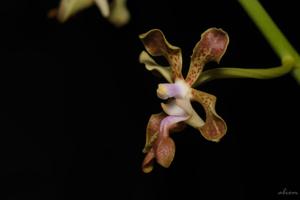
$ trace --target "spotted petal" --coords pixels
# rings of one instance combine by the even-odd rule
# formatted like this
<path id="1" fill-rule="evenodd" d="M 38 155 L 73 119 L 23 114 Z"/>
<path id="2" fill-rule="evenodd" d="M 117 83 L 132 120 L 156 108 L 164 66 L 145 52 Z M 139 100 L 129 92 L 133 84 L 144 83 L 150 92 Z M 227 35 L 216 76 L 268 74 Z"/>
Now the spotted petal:
<path id="1" fill-rule="evenodd" d="M 139 36 L 143 43 L 147 51 L 153 56 L 163 56 L 167 59 L 169 63 L 172 68 L 172 72 L 173 80 L 177 78 L 183 79 L 182 78 L 181 70 L 182 66 L 182 60 L 181 49 L 178 47 L 169 44 L 164 35 L 160 30 L 156 29 L 153 29 Z"/>
<path id="2" fill-rule="evenodd" d="M 94 1 L 95 0 L 61 0 L 58 10 L 57 17 L 60 22 L 64 22 L 77 13 L 93 5 Z"/>
<path id="3" fill-rule="evenodd" d="M 198 127 L 198 129 L 201 133 L 207 140 L 217 142 L 226 134 L 227 128 L 225 121 L 216 113 L 215 109 L 216 97 L 207 93 L 193 89 L 192 90 L 192 100 L 194 100 L 198 102 L 203 106 L 206 113 L 206 118 L 204 126 Z"/>
<path id="4" fill-rule="evenodd" d="M 156 71 L 160 73 L 167 81 L 171 83 L 172 81 L 172 76 L 171 67 L 167 67 L 161 66 L 154 61 L 149 55 L 147 52 L 143 51 L 142 51 L 139 57 L 139 62 L 145 64 L 146 69 L 150 71 Z"/>
<path id="5" fill-rule="evenodd" d="M 191 58 L 191 62 L 186 80 L 186 81 L 189 85 L 193 85 L 201 73 L 205 64 L 211 61 L 215 61 L 215 62 L 219 63 L 227 48 L 229 42 L 229 38 L 227 33 L 221 29 L 213 28 L 211 28 L 202 33 L 200 41 L 197 43 L 193 51 L 192 57 Z"/>

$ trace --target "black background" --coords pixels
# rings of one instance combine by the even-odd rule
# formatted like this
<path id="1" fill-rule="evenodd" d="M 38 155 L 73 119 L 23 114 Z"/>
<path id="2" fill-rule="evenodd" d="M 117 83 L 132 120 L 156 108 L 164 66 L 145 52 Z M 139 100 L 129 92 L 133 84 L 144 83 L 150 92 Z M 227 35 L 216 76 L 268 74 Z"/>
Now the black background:
<path id="1" fill-rule="evenodd" d="M 138 61 L 138 55 L 144 48 L 137 35 L 153 28 L 162 29 L 171 44 L 182 47 L 184 67 L 186 72 L 192 50 L 203 31 L 210 27 L 220 27 L 227 31 L 230 37 L 230 45 L 219 66 L 229 67 L 275 67 L 281 63 L 260 33 L 236 1 L 163 1 L 157 0 L 129 1 L 128 5 L 132 16 L 130 23 L 125 27 L 117 29 L 102 17 L 96 7 L 91 7 L 62 25 L 55 21 L 47 18 L 47 11 L 57 5 L 58 1 L 19 0 L 1 2 L 0 77 L 1 98 L 0 111 L 0 169 L 1 181 L 4 185 L 0 187 L 2 199 L 140 199 L 264 199 L 291 199 L 291 196 L 280 196 L 276 194 L 285 189 L 299 192 L 299 121 L 300 103 L 299 86 L 292 76 L 287 75 L 271 80 L 238 79 L 216 80 L 197 88 L 218 96 L 216 110 L 227 121 L 228 133 L 218 145 L 207 141 L 195 130 L 191 128 L 173 135 L 176 145 L 176 157 L 169 170 L 156 165 L 152 174 L 142 174 L 141 165 L 144 156 L 141 151 L 145 141 L 145 129 L 149 116 L 160 111 L 159 100 L 156 96 L 156 85 L 164 80 L 153 77 Z M 297 1 L 261 1 L 298 51 L 300 50 Z M 206 68 L 218 65 L 211 63 Z"/>

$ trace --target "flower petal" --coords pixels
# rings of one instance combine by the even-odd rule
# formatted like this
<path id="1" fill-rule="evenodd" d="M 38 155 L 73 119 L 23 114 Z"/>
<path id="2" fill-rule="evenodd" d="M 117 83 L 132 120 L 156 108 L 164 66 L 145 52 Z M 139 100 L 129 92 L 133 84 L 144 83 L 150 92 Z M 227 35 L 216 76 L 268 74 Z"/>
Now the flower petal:
<path id="1" fill-rule="evenodd" d="M 149 151 L 152 147 L 156 140 L 157 140 L 160 126 L 161 122 L 167 115 L 164 113 L 160 113 L 156 114 L 152 114 L 148 122 L 148 124 L 146 130 L 146 143 L 144 148 L 143 151 L 145 153 L 149 152 Z"/>
<path id="2" fill-rule="evenodd" d="M 92 0 L 61 0 L 60 3 L 58 11 L 57 17 L 60 22 L 64 22 L 77 13 L 93 5 L 94 1 Z"/>
<path id="3" fill-rule="evenodd" d="M 139 36 L 143 43 L 147 51 L 153 56 L 163 56 L 167 59 L 169 63 L 172 68 L 172 72 L 173 80 L 177 78 L 183 79 L 182 78 L 181 70 L 182 66 L 182 60 L 181 49 L 168 43 L 164 35 L 160 30 L 156 29 L 153 29 Z"/>
<path id="4" fill-rule="evenodd" d="M 215 109 L 216 97 L 207 93 L 193 89 L 192 92 L 192 99 L 198 102 L 204 107 L 206 114 L 206 118 L 204 126 L 198 127 L 198 129 L 201 133 L 207 140 L 217 142 L 226 134 L 227 128 L 225 121 L 216 113 Z"/>
<path id="5" fill-rule="evenodd" d="M 107 0 L 94 0 L 94 1 L 98 7 L 103 17 L 108 17 L 110 14 L 110 9 L 109 4 Z"/>
<path id="6" fill-rule="evenodd" d="M 197 79 L 201 73 L 205 64 L 211 61 L 215 61 L 219 63 L 227 48 L 229 42 L 229 38 L 227 33 L 221 29 L 213 28 L 211 28 L 202 33 L 200 41 L 197 43 L 193 51 L 192 57 L 191 58 L 191 62 L 186 80 L 189 85 L 193 85 L 193 84 Z"/>
<path id="7" fill-rule="evenodd" d="M 149 55 L 147 52 L 143 51 L 142 51 L 139 57 L 139 62 L 145 64 L 146 69 L 150 71 L 154 71 L 154 70 L 158 72 L 169 82 L 173 82 L 172 79 L 172 74 L 171 67 L 167 67 L 161 66 L 154 61 Z"/>
<path id="8" fill-rule="evenodd" d="M 144 173 L 148 173 L 152 171 L 153 169 L 154 160 L 155 156 L 153 148 L 151 148 L 145 157 L 144 160 L 142 164 L 142 168 Z"/>
<path id="9" fill-rule="evenodd" d="M 111 4 L 111 13 L 109 16 L 108 20 L 117 27 L 120 27 L 126 24 L 127 24 L 130 19 L 130 14 L 126 6 L 126 0 L 113 0 Z"/>

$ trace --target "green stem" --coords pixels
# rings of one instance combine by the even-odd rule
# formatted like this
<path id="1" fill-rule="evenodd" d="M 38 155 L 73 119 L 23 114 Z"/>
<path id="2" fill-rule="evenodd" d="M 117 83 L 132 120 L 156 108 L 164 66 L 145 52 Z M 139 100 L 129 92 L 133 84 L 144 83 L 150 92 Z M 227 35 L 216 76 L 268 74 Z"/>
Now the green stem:
<path id="1" fill-rule="evenodd" d="M 261 69 L 256 69 L 234 68 L 217 68 L 209 70 L 204 71 L 195 83 L 194 86 L 195 87 L 206 82 L 216 79 L 233 78 L 248 78 L 265 79 L 269 79 L 279 77 L 289 72 L 290 72 L 293 67 L 294 63 L 292 59 L 285 59 L 282 65 L 277 67 Z"/>
<path id="2" fill-rule="evenodd" d="M 300 57 L 297 52 L 289 42 L 284 35 L 276 25 L 266 11 L 259 2 L 258 0 L 239 0 L 239 2 L 248 14 L 249 16 L 257 26 L 269 43 L 281 60 L 284 60 L 286 56 L 291 56 L 294 60 L 294 66 L 293 75 L 300 85 Z"/>

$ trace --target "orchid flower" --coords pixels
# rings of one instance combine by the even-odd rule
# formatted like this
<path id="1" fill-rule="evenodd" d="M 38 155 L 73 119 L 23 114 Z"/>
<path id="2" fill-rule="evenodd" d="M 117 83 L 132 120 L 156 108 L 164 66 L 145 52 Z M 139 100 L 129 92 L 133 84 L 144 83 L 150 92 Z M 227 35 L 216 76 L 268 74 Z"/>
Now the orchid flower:
<path id="1" fill-rule="evenodd" d="M 111 4 L 108 3 L 108 0 L 61 0 L 60 3 L 58 10 L 56 9 L 50 11 L 49 16 L 53 17 L 53 16 L 57 17 L 60 22 L 64 22 L 66 21 L 71 17 L 81 11 L 95 4 L 96 4 L 100 11 L 103 17 L 108 18 L 108 20 L 116 26 L 119 27 L 124 25 L 128 22 L 130 18 L 130 14 L 126 6 L 126 0 L 113 0 Z"/>
<path id="2" fill-rule="evenodd" d="M 221 29 L 214 28 L 210 28 L 203 33 L 200 40 L 194 48 L 188 73 L 185 79 L 182 74 L 182 60 L 181 49 L 168 43 L 163 33 L 159 29 L 154 29 L 139 36 L 148 52 L 143 51 L 140 55 L 140 62 L 144 64 L 147 70 L 154 70 L 160 73 L 169 83 L 158 84 L 157 95 L 160 99 L 167 100 L 167 102 L 161 104 L 163 112 L 151 115 L 146 130 L 146 143 L 143 151 L 146 155 L 142 165 L 143 171 L 147 173 L 151 172 L 153 168 L 154 160 L 163 167 L 168 168 L 173 160 L 175 153 L 175 146 L 174 142 L 170 136 L 170 133 L 182 130 L 185 124 L 189 125 L 199 130 L 203 137 L 210 141 L 218 142 L 226 133 L 227 127 L 223 119 L 216 113 L 215 109 L 216 97 L 210 94 L 191 88 L 200 75 L 205 64 L 212 61 L 219 62 L 226 50 L 229 42 L 229 38 L 226 32 Z M 196 101 L 202 105 L 206 114 L 205 120 L 202 119 L 192 107 L 191 101 Z M 150 56 L 164 56 L 167 60 L 170 66 L 165 67 L 161 66 L 154 61 Z"/>

